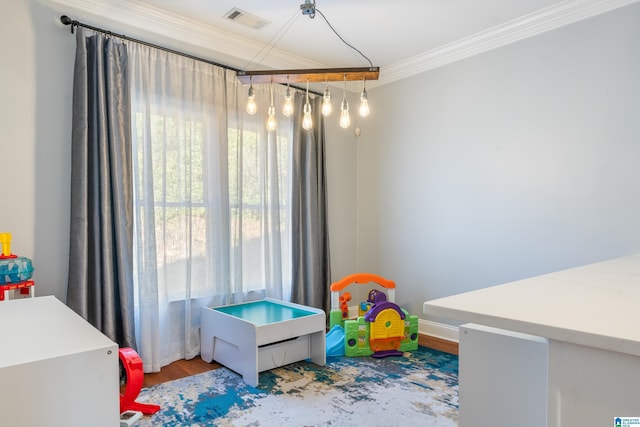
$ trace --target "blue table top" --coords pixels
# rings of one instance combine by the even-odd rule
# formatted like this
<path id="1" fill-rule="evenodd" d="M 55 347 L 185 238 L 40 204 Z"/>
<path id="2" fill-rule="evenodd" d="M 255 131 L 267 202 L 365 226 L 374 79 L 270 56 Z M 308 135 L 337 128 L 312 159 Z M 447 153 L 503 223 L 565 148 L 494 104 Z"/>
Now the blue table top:
<path id="1" fill-rule="evenodd" d="M 317 314 L 313 312 L 285 305 L 279 304 L 277 302 L 261 300 L 240 304 L 213 308 L 215 310 L 250 322 L 259 326 Z"/>

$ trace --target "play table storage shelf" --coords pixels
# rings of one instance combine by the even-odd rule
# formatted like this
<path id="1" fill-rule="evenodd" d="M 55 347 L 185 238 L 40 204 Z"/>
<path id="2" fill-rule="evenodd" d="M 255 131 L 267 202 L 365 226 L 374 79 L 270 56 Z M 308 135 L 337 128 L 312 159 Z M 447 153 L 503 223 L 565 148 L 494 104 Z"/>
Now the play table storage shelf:
<path id="1" fill-rule="evenodd" d="M 257 386 L 259 373 L 271 369 L 299 361 L 309 359 L 314 363 L 324 366 L 326 361 L 325 341 L 326 323 L 326 316 L 323 310 L 283 301 L 268 298 L 263 300 L 218 307 L 203 307 L 201 315 L 201 358 L 207 362 L 215 361 L 240 374 L 250 386 Z"/>

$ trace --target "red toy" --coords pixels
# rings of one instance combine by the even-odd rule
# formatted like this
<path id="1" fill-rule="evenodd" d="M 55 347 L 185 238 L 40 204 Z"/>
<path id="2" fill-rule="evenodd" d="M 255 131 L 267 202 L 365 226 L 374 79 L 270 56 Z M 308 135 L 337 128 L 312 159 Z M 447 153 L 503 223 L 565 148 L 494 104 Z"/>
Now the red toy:
<path id="1" fill-rule="evenodd" d="M 144 378 L 143 367 L 143 363 L 136 351 L 130 348 L 119 348 L 119 357 L 123 364 L 126 372 L 127 380 L 124 393 L 120 395 L 120 412 L 121 414 L 129 410 L 141 412 L 146 415 L 154 414 L 160 410 L 160 405 L 145 404 L 134 401 L 138 396 L 142 386 Z"/>

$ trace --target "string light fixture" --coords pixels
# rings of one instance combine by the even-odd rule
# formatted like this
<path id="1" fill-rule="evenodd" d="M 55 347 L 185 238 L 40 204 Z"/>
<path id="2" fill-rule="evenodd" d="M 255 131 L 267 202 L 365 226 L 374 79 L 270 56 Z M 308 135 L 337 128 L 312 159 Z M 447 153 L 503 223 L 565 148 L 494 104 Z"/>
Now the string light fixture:
<path id="1" fill-rule="evenodd" d="M 253 84 L 270 84 L 270 103 L 268 111 L 267 129 L 276 130 L 275 109 L 273 91 L 273 84 L 286 84 L 285 99 L 283 107 L 283 114 L 288 117 L 293 113 L 293 108 L 290 83 L 306 83 L 306 90 L 305 103 L 303 109 L 303 129 L 310 130 L 313 126 L 311 106 L 309 100 L 309 83 L 325 82 L 325 89 L 322 96 L 322 103 L 321 112 L 325 117 L 332 114 L 331 96 L 328 82 L 344 81 L 343 99 L 341 103 L 340 126 L 345 129 L 350 126 L 349 106 L 346 96 L 346 81 L 363 81 L 363 89 L 360 96 L 359 114 L 364 118 L 370 113 L 366 88 L 366 80 L 377 80 L 379 76 L 379 67 L 375 67 L 367 56 L 350 44 L 338 33 L 325 16 L 316 6 L 315 0 L 305 0 L 305 3 L 300 5 L 301 13 L 313 19 L 317 11 L 321 15 L 325 22 L 341 41 L 369 62 L 369 67 L 306 69 L 237 71 L 237 77 L 241 83 L 250 85 L 248 92 L 247 110 L 248 114 L 256 114 L 257 108 Z"/>

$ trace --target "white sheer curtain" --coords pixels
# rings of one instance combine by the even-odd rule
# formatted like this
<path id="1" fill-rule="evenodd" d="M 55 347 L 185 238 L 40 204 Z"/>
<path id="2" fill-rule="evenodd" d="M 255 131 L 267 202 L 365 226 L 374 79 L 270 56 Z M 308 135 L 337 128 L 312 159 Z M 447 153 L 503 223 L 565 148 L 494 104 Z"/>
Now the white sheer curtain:
<path id="1" fill-rule="evenodd" d="M 245 111 L 247 87 L 238 84 L 234 73 L 225 69 L 131 42 L 129 48 L 132 108 L 135 207 L 134 264 L 136 337 L 145 372 L 154 372 L 175 360 L 195 357 L 200 351 L 199 336 L 200 310 L 203 306 L 241 302 L 267 296 L 289 299 L 291 284 L 289 207 L 292 121 L 279 114 L 277 132 L 267 132 L 265 127 L 269 88 L 255 87 L 260 113 L 250 117 Z M 281 106 L 285 89 L 274 87 L 276 100 Z"/>

